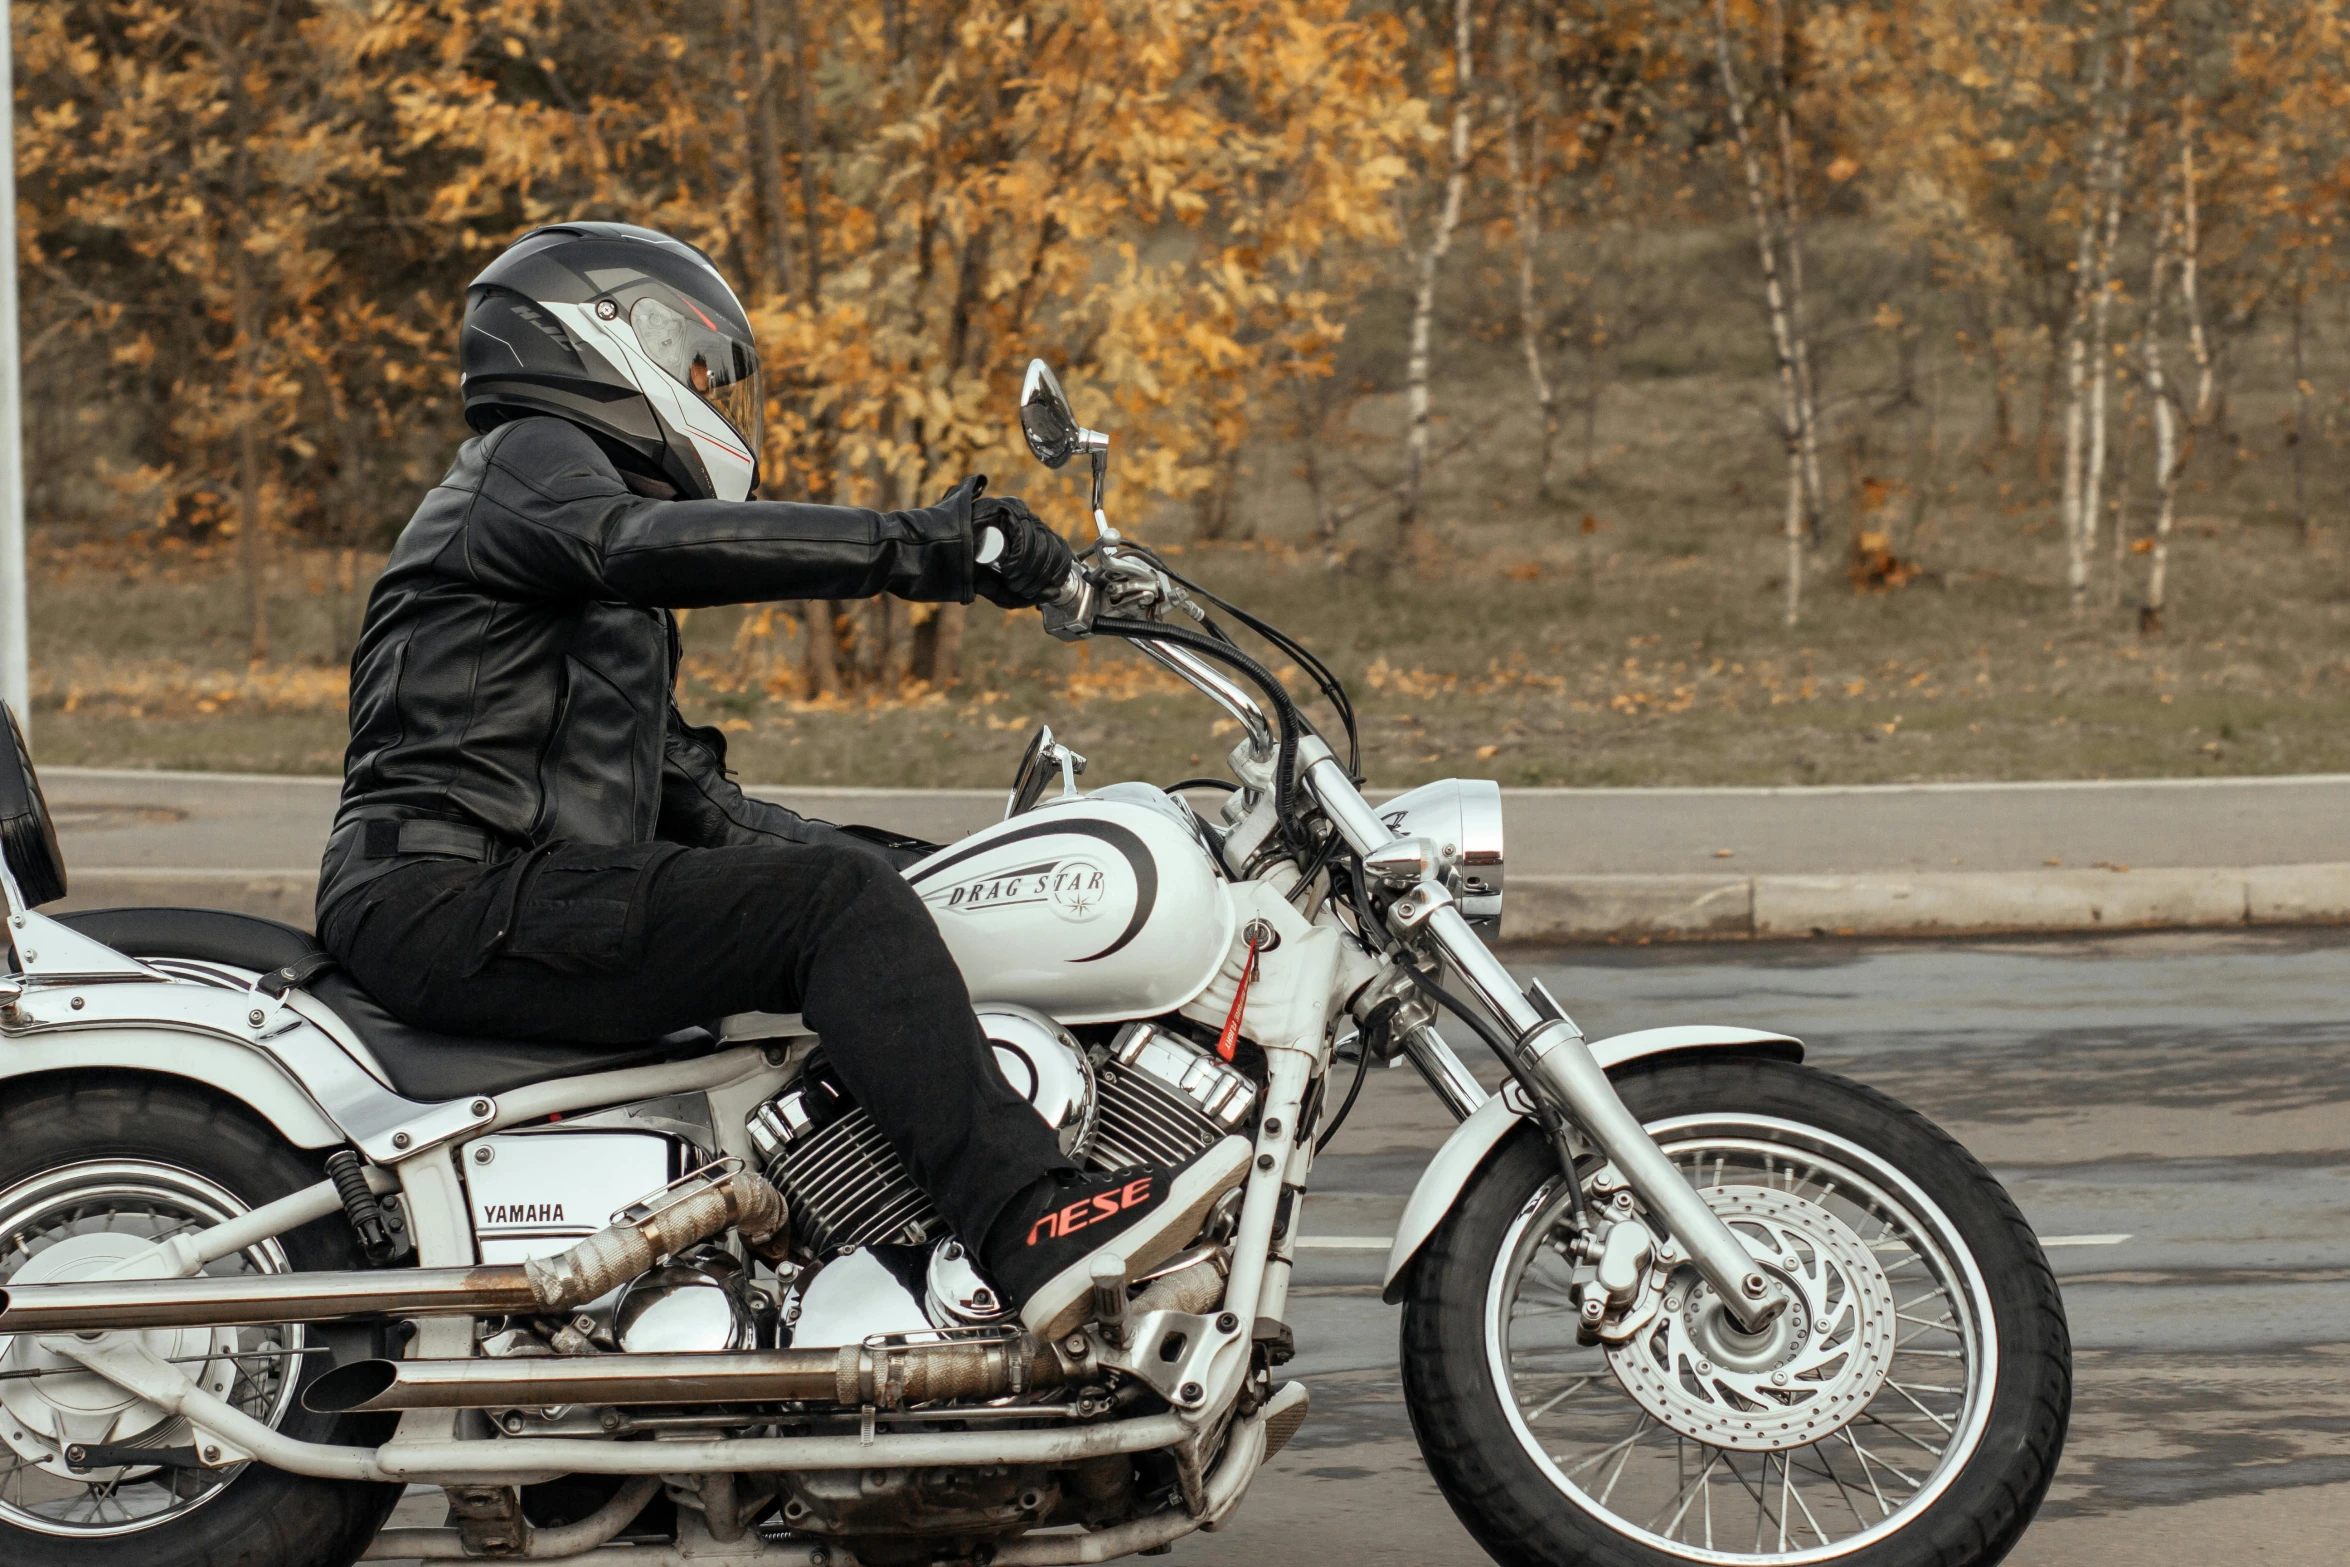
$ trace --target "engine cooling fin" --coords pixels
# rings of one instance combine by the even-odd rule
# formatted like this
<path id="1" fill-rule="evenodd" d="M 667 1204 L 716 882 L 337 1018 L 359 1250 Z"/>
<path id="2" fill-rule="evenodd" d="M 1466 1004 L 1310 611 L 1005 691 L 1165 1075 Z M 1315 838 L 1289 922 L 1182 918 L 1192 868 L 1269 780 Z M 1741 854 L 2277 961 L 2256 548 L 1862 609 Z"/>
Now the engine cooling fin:
<path id="1" fill-rule="evenodd" d="M 1197 1106 L 1150 1075 L 1113 1061 L 1096 1069 L 1101 1104 L 1090 1162 L 1098 1169 L 1111 1170 L 1142 1165 L 1173 1165 L 1182 1163 L 1219 1140 L 1222 1130 L 1202 1115 Z"/>
<path id="2" fill-rule="evenodd" d="M 866 1110 L 852 1105 L 824 1126 L 776 1143 L 767 1174 L 790 1204 L 797 1243 L 808 1253 L 822 1258 L 850 1248 L 883 1244 L 921 1244 L 944 1232 L 944 1221 L 928 1197 L 916 1186 Z M 782 1122 L 772 1104 L 759 1112 L 759 1121 Z"/>

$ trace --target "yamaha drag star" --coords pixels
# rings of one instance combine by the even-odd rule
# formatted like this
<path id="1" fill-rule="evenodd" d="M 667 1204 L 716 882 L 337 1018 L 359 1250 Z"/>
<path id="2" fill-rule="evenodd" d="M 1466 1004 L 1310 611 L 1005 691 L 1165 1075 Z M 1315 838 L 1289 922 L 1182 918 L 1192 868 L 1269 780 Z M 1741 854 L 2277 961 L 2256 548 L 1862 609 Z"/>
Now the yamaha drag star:
<path id="1" fill-rule="evenodd" d="M 1454 779 L 1367 804 L 1346 693 L 1309 651 L 1117 536 L 1100 510 L 1109 439 L 1082 427 L 1042 362 L 1028 370 L 1019 420 L 1041 461 L 1088 460 L 1098 538 L 1044 619 L 1058 638 L 1122 638 L 1238 721 L 1228 780 L 1079 789 L 1080 757 L 1038 734 L 1002 820 L 906 871 L 943 929 L 1007 1075 L 1083 1165 L 1173 1164 L 1235 1132 L 1253 1140 L 1251 1171 L 1184 1252 L 1148 1271 L 1097 1263 L 1090 1324 L 1056 1343 L 1027 1337 L 792 1016 L 746 1015 L 623 1048 L 447 1038 L 389 1017 L 294 928 L 231 913 L 145 908 L 43 916 L 65 876 L 22 742 L 0 748 L 0 873 L 14 958 L 0 1004 L 0 1567 L 336 1567 L 365 1558 L 926 1564 L 1104 1562 L 1220 1525 L 1307 1416 L 1287 1299 L 1311 1171 L 1373 1066 L 1407 1059 L 1460 1121 L 1410 1196 L 1386 1268 L 1386 1299 L 1402 1303 L 1402 1386 L 1429 1466 L 1471 1534 L 1501 1562 L 1649 1567 L 1672 1562 L 1986 1565 L 2014 1545 L 2047 1487 L 2068 1420 L 2069 1338 L 2049 1266 L 2009 1196 L 1957 1143 L 1884 1095 L 1803 1066 L 1797 1039 L 1749 1028 L 1678 1025 L 1589 1042 L 1541 985 L 1521 986 L 1484 944 L 1505 906 L 1501 797 L 1495 784 Z M 1337 722 L 1326 735 L 1218 617 L 1307 672 Z M 1440 1016 L 1484 1041 L 1507 1076 L 1490 1097 L 1439 1033 Z M 445 1526 L 384 1528 L 404 1485 L 445 1491 Z"/>

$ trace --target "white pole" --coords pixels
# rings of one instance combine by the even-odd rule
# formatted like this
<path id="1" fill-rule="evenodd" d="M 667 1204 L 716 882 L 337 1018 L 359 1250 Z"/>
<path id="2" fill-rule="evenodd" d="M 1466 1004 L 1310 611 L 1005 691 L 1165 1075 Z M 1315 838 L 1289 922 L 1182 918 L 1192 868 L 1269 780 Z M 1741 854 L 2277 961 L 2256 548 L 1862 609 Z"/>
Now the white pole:
<path id="1" fill-rule="evenodd" d="M 29 677 L 21 415 L 21 385 L 13 118 L 12 6 L 0 0 L 0 91 L 5 91 L 5 116 L 0 118 L 0 693 L 30 735 Z"/>

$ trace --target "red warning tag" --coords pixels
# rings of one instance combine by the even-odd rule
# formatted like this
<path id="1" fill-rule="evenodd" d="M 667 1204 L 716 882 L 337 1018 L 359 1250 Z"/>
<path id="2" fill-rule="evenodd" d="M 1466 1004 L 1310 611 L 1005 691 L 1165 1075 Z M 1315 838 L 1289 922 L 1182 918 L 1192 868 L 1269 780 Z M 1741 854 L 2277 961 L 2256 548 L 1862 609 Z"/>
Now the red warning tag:
<path id="1" fill-rule="evenodd" d="M 1217 1040 L 1216 1049 L 1219 1058 L 1228 1063 L 1234 1059 L 1236 1043 L 1244 1015 L 1248 992 L 1257 971 L 1260 939 L 1253 927 L 1249 934 L 1247 955 L 1232 1004 Z"/>

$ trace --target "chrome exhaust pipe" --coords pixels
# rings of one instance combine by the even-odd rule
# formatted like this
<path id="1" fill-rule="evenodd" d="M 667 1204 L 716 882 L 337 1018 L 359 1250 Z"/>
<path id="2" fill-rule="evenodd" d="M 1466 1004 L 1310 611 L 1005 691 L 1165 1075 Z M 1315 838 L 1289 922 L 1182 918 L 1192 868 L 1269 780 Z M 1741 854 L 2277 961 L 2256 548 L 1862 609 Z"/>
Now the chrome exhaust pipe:
<path id="1" fill-rule="evenodd" d="M 1056 1354 L 1015 1331 L 978 1336 L 912 1335 L 848 1346 L 739 1353 L 614 1354 L 577 1357 L 360 1361 L 326 1372 L 305 1391 L 304 1405 L 316 1413 L 401 1411 L 413 1409 L 724 1404 L 785 1402 L 892 1409 L 908 1404 L 1003 1397 L 1062 1384 L 1066 1373 Z"/>
<path id="2" fill-rule="evenodd" d="M 409 1317 L 535 1313 L 540 1309 L 523 1266 L 198 1276 L 180 1279 L 104 1280 L 25 1285 L 7 1292 L 0 1318 L 0 1335 L 215 1326 L 252 1326 L 376 1316 Z"/>
<path id="3" fill-rule="evenodd" d="M 232 1327 L 373 1317 L 560 1315 L 648 1272 L 664 1258 L 735 1226 L 754 1247 L 778 1241 L 787 1217 L 783 1198 L 760 1174 L 739 1168 L 714 1179 L 681 1184 L 627 1211 L 617 1223 L 556 1256 L 520 1264 L 458 1268 L 205 1276 L 165 1279 L 110 1279 L 26 1285 L 0 1292 L 0 1335 L 184 1327 Z"/>

